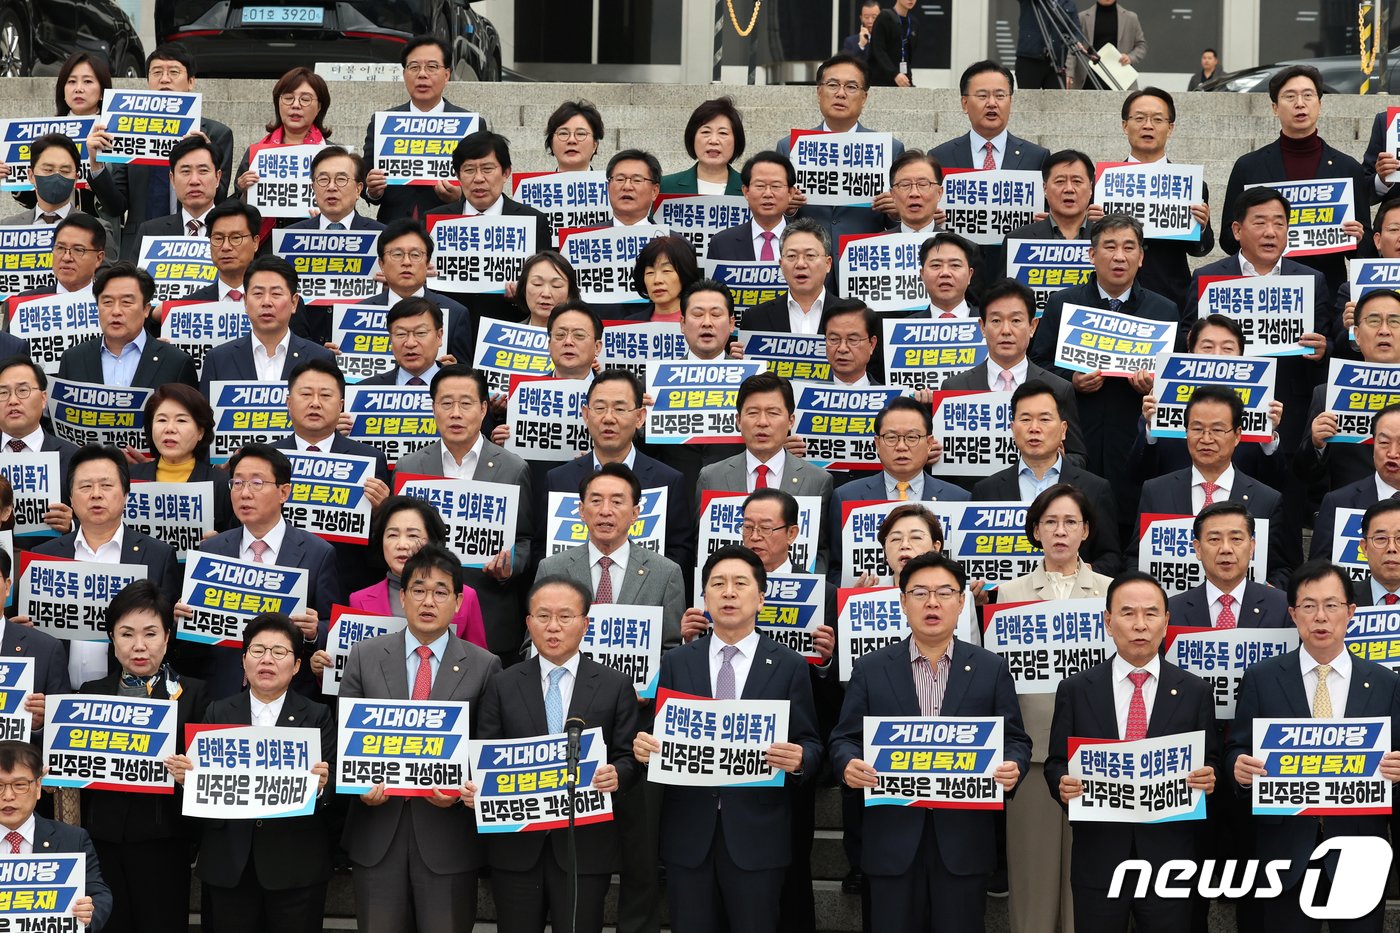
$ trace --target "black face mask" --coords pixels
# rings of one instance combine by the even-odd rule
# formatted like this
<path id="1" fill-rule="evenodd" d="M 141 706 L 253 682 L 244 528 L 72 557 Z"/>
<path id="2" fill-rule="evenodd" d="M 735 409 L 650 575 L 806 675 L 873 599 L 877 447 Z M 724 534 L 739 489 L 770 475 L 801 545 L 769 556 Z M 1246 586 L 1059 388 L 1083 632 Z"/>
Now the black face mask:
<path id="1" fill-rule="evenodd" d="M 33 176 L 33 182 L 38 198 L 45 203 L 52 204 L 60 204 L 67 203 L 71 198 L 75 184 L 75 180 L 56 173 L 42 176 Z"/>

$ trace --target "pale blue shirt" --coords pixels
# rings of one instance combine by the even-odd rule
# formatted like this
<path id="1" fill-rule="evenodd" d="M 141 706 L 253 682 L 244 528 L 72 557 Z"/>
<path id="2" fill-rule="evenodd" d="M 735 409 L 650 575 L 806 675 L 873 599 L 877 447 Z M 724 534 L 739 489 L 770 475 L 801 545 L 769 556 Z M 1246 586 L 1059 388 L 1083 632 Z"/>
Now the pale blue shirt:
<path id="1" fill-rule="evenodd" d="M 923 501 L 923 495 L 925 475 L 922 471 L 909 480 L 908 500 L 913 501 Z M 887 498 L 891 500 L 898 500 L 897 480 L 887 472 L 882 472 Z"/>
<path id="2" fill-rule="evenodd" d="M 401 366 L 397 367 L 396 380 L 396 385 L 401 386 L 408 385 L 409 381 L 414 376 Z M 430 385 L 432 380 L 440 368 L 437 363 L 433 363 L 420 377 L 426 385 Z"/>
<path id="3" fill-rule="evenodd" d="M 411 698 L 413 688 L 420 662 L 417 650 L 421 645 L 417 638 L 405 635 L 406 651 L 405 655 L 408 689 Z M 434 684 L 448 641 L 450 632 L 450 627 L 434 641 L 426 646 L 432 651 L 429 662 Z"/>
<path id="4" fill-rule="evenodd" d="M 100 358 L 103 374 L 104 383 L 110 386 L 131 387 L 146 341 L 146 333 L 143 327 L 136 338 L 123 347 L 119 356 L 112 354 L 103 338 L 100 343 Z"/>
<path id="5" fill-rule="evenodd" d="M 1018 461 L 1019 468 L 1017 473 L 1021 501 L 1029 503 L 1044 490 L 1059 482 L 1063 464 L 1063 455 L 1056 459 L 1055 464 L 1047 470 L 1043 479 L 1037 479 L 1033 471 L 1025 462 L 1023 458 Z"/>

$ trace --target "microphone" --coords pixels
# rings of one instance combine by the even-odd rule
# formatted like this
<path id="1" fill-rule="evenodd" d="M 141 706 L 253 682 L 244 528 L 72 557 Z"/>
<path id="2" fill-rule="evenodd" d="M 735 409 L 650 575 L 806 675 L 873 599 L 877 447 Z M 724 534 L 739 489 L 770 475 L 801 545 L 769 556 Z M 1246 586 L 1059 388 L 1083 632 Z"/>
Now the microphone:
<path id="1" fill-rule="evenodd" d="M 581 733 L 586 726 L 585 720 L 578 717 L 572 717 L 565 721 L 566 737 L 566 762 L 569 784 L 573 785 L 576 780 L 576 773 L 578 769 L 580 756 Z"/>

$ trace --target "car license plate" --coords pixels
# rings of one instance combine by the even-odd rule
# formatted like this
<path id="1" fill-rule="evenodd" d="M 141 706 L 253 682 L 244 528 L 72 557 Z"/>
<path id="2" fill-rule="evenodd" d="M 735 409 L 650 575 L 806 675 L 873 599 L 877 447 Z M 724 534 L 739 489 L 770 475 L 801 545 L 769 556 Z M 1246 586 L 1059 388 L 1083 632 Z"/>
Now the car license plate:
<path id="1" fill-rule="evenodd" d="M 274 7 L 270 6 L 252 6 L 242 8 L 242 25 L 282 25 L 321 26 L 323 21 L 324 11 L 321 7 L 295 6 Z"/>

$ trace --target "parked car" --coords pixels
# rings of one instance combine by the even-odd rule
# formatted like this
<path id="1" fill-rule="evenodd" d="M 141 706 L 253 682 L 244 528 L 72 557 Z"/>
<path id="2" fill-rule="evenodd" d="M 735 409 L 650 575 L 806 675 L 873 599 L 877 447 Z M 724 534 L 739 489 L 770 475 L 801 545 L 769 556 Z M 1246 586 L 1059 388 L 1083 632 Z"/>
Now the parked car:
<path id="1" fill-rule="evenodd" d="M 30 76 L 37 65 L 58 65 L 74 52 L 85 51 L 106 57 L 114 75 L 132 77 L 141 76 L 145 55 L 138 33 L 127 14 L 112 0 L 82 0 L 78 2 L 61 2 L 57 0 L 0 0 L 0 77 Z"/>
<path id="2" fill-rule="evenodd" d="M 1201 85 L 1197 90 L 1222 92 L 1267 92 L 1269 80 L 1279 71 L 1292 65 L 1311 65 L 1321 72 L 1328 93 L 1357 94 L 1364 78 L 1355 55 L 1289 60 L 1237 71 L 1215 77 Z M 1400 55 L 1391 55 L 1388 62 L 1389 84 L 1392 91 L 1400 89 Z M 1373 82 L 1380 75 L 1377 71 L 1373 76 Z"/>
<path id="3" fill-rule="evenodd" d="M 501 80 L 500 40 L 494 25 L 471 7 L 474 0 L 237 0 L 155 0 L 155 30 L 160 42 L 180 40 L 197 56 L 200 74 L 215 77 L 279 77 L 293 67 L 321 62 L 399 62 L 406 42 L 416 34 L 433 34 L 447 39 L 453 48 L 453 80 Z"/>

